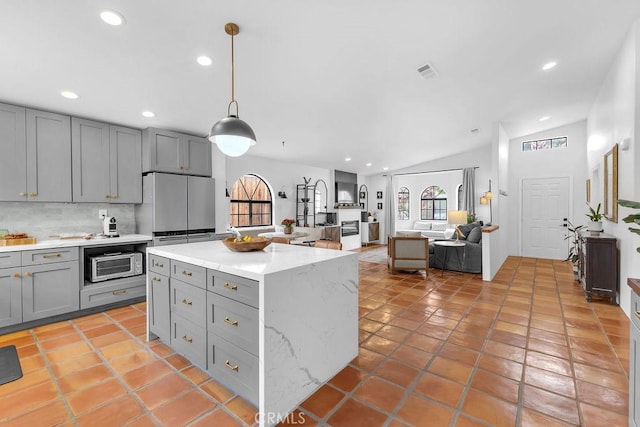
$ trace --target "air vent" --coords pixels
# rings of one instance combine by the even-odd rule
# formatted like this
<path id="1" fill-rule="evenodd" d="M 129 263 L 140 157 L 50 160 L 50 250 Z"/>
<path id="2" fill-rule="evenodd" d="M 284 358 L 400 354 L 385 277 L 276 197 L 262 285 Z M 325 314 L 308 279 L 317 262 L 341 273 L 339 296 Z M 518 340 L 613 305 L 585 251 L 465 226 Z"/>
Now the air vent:
<path id="1" fill-rule="evenodd" d="M 426 79 L 434 77 L 438 76 L 437 75 L 437 73 L 433 66 L 429 64 L 427 64 L 417 69 L 419 70 L 416 70 Z"/>

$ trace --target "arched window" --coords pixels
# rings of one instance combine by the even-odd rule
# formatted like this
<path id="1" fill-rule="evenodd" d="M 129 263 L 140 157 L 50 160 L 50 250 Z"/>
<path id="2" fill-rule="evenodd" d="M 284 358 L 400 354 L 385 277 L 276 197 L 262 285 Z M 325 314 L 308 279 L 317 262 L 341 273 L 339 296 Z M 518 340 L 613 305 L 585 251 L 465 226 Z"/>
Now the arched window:
<path id="1" fill-rule="evenodd" d="M 458 187 L 457 194 L 457 206 L 458 210 L 463 210 L 463 186 L 461 183 Z"/>
<path id="2" fill-rule="evenodd" d="M 397 220 L 410 220 L 410 198 L 409 189 L 405 187 L 401 187 L 398 192 L 397 207 L 398 205 L 397 212 Z"/>
<path id="3" fill-rule="evenodd" d="M 444 190 L 437 186 L 430 186 L 424 190 L 421 196 L 421 220 L 447 220 L 447 196 Z"/>
<path id="4" fill-rule="evenodd" d="M 237 180 L 231 188 L 230 203 L 230 225 L 236 227 L 263 226 L 272 225 L 272 196 L 269 187 L 262 179 L 255 175 L 244 175 Z"/>

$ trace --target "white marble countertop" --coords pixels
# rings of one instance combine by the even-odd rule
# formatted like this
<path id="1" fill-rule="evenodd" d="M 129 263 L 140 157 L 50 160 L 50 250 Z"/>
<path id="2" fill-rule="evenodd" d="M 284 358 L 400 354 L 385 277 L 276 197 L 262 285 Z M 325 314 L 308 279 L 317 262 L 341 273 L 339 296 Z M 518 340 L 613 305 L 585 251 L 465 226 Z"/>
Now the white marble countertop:
<path id="1" fill-rule="evenodd" d="M 357 263 L 357 254 L 352 252 L 275 243 L 271 244 L 261 251 L 243 252 L 234 252 L 229 249 L 220 241 L 194 243 L 147 248 L 147 252 L 153 254 L 224 272 L 249 278 L 255 280 L 261 280 L 266 275 L 320 262 L 343 257 L 353 257 L 353 262 Z"/>
<path id="2" fill-rule="evenodd" d="M 89 240 L 83 238 L 75 239 L 57 239 L 40 241 L 35 244 L 23 245 L 0 246 L 0 253 L 30 250 L 46 249 L 66 247 L 93 246 L 103 245 L 122 244 L 137 242 L 151 241 L 152 237 L 148 235 L 131 234 L 133 235 L 124 235 L 119 237 L 109 238 L 97 238 L 95 237 Z"/>

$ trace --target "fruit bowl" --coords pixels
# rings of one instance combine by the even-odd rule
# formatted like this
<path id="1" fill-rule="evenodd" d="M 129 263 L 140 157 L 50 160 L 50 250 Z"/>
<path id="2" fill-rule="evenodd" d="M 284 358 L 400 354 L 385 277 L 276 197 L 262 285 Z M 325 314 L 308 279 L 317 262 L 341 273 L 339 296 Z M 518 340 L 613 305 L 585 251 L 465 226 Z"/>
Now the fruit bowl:
<path id="1" fill-rule="evenodd" d="M 263 237 L 253 237 L 251 241 L 241 241 L 237 242 L 235 237 L 230 237 L 223 240 L 223 244 L 232 251 L 239 252 L 257 251 L 262 250 L 271 243 L 271 240 L 267 239 Z"/>

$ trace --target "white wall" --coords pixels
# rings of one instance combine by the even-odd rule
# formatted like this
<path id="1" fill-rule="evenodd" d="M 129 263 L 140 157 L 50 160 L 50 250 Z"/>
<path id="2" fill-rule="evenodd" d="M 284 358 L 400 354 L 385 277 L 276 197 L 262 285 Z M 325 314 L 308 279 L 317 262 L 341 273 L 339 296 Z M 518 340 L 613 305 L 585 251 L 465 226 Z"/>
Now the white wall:
<path id="1" fill-rule="evenodd" d="M 618 173 L 618 195 L 620 199 L 640 200 L 640 149 L 636 135 L 640 128 L 640 73 L 637 65 L 640 58 L 640 23 L 636 21 L 610 68 L 607 76 L 589 113 L 587 125 L 588 147 L 588 171 L 598 170 L 603 161 L 603 156 L 615 144 L 629 138 L 631 147 L 626 151 L 619 150 Z M 604 232 L 617 236 L 620 259 L 620 307 L 630 316 L 630 290 L 626 283 L 628 277 L 640 278 L 640 255 L 635 249 L 640 246 L 640 237 L 628 231 L 628 225 L 622 222 L 623 218 L 634 210 L 619 207 L 618 224 L 604 220 Z M 602 171 L 598 177 L 602 182 Z"/>
<path id="2" fill-rule="evenodd" d="M 507 224 L 512 236 L 508 241 L 508 255 L 522 255 L 522 180 L 535 178 L 570 177 L 569 198 L 572 202 L 569 207 L 569 220 L 575 225 L 586 224 L 586 181 L 588 177 L 586 151 L 586 121 L 581 121 L 576 123 L 509 140 L 509 155 L 508 188 L 509 197 L 500 199 L 506 201 L 508 215 Z M 522 152 L 522 142 L 549 138 L 554 137 L 567 137 L 567 148 Z M 597 207 L 597 202 L 591 205 Z"/>

